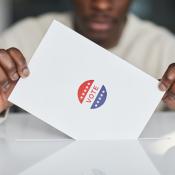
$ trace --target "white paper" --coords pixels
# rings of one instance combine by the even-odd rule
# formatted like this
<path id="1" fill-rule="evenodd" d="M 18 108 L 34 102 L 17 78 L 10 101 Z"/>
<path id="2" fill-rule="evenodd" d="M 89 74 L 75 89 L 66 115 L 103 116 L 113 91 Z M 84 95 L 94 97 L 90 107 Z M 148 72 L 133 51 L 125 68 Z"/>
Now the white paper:
<path id="1" fill-rule="evenodd" d="M 19 106 L 40 119 L 75 139 L 80 140 L 85 139 L 134 139 L 138 138 L 162 97 L 163 93 L 158 90 L 158 81 L 130 64 L 99 46 L 58 22 L 54 21 L 48 31 L 34 55 L 29 65 L 31 73 L 30 77 L 26 79 L 20 79 L 9 99 L 13 103 Z M 86 91 L 86 86 L 80 89 L 80 100 L 78 97 L 78 90 L 81 84 L 88 80 L 95 80 L 89 83 Z M 96 109 L 91 109 L 92 105 Z M 95 105 L 100 106 L 97 109 Z M 104 101 L 103 105 L 99 105 Z M 104 103 L 105 96 L 106 100 Z M 101 98 L 97 100 L 100 96 Z"/>

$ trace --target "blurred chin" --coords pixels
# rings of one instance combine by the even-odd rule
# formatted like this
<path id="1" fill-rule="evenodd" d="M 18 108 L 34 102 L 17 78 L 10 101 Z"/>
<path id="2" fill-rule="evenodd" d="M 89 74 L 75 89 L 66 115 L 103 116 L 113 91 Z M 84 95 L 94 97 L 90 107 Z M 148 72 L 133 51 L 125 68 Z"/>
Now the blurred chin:
<path id="1" fill-rule="evenodd" d="M 113 23 L 105 22 L 88 21 L 84 20 L 85 21 L 81 20 L 78 20 L 80 21 L 75 21 L 77 22 L 76 25 L 77 23 L 77 28 L 80 34 L 84 35 L 85 37 L 97 43 L 100 43 L 104 41 L 109 40 L 113 34 L 115 30 L 115 26 L 116 27 Z"/>
<path id="2" fill-rule="evenodd" d="M 108 32 L 99 32 L 93 33 L 95 32 L 89 32 L 88 34 L 87 32 L 87 37 L 91 40 L 95 42 L 97 42 L 100 41 L 98 42 L 105 40 L 107 40 L 110 36 Z"/>

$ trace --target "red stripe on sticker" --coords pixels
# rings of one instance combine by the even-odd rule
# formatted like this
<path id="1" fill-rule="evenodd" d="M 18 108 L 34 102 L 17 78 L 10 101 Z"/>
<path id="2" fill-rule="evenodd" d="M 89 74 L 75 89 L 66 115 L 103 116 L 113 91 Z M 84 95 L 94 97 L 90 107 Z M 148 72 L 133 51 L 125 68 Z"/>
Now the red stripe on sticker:
<path id="1" fill-rule="evenodd" d="M 86 81 L 80 85 L 80 86 L 78 90 L 78 98 L 80 103 L 82 104 L 86 96 L 92 85 L 94 81 L 95 80 L 90 80 Z"/>

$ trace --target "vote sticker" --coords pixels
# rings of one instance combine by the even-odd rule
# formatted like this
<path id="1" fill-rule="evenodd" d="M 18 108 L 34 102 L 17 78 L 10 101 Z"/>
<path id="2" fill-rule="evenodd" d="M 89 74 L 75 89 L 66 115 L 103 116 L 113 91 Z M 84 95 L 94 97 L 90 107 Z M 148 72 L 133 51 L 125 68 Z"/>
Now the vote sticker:
<path id="1" fill-rule="evenodd" d="M 93 80 L 90 80 L 86 81 L 79 86 L 78 93 L 78 98 L 80 103 L 83 104 L 84 104 L 90 107 L 90 109 L 95 109 L 101 107 L 105 102 L 107 97 L 107 93 L 106 88 L 104 85 L 100 85 L 98 84 Z"/>

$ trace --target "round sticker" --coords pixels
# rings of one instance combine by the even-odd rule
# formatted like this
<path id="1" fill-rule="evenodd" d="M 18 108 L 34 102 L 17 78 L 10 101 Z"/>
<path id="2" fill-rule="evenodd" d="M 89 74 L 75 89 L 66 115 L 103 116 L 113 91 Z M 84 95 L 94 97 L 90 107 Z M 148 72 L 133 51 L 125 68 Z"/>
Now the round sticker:
<path id="1" fill-rule="evenodd" d="M 95 109 L 101 107 L 105 102 L 107 97 L 107 93 L 106 88 L 104 85 L 100 85 L 100 86 L 93 80 L 89 80 L 84 82 L 79 86 L 78 93 L 78 98 L 80 103 L 83 104 L 87 104 L 87 106 L 89 106 L 89 104 L 91 109 Z"/>

